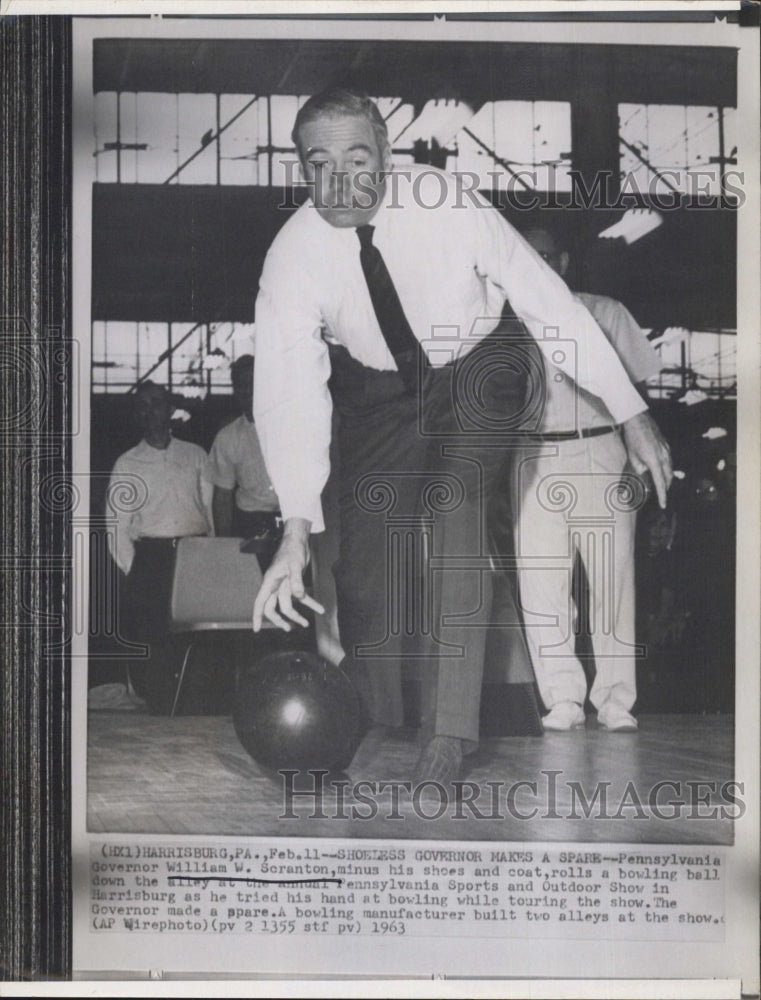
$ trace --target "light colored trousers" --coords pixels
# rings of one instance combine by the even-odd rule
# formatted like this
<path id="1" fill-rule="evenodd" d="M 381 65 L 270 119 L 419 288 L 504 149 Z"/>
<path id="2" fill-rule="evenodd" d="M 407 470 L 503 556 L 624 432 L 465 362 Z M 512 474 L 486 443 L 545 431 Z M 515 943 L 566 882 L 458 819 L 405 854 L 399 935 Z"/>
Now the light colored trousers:
<path id="1" fill-rule="evenodd" d="M 590 693 L 591 703 L 598 709 L 612 693 L 629 710 L 636 701 L 634 551 L 636 511 L 644 499 L 640 480 L 625 472 L 626 451 L 618 431 L 591 438 L 528 445 L 519 455 L 514 468 L 512 496 L 521 601 L 528 644 L 540 693 L 547 708 L 566 700 L 584 704 L 587 686 L 584 670 L 575 653 L 574 614 L 572 579 L 575 558 L 578 553 L 584 564 L 589 586 L 589 618 L 596 673 Z"/>

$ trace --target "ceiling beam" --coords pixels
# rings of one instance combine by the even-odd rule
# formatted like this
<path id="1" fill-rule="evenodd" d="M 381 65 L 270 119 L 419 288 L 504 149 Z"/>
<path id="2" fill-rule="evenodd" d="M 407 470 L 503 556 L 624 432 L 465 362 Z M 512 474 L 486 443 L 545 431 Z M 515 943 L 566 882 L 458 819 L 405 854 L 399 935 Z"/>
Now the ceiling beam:
<path id="1" fill-rule="evenodd" d="M 337 80 L 351 80 L 376 96 L 403 97 L 417 104 L 436 97 L 458 97 L 472 103 L 487 100 L 565 100 L 576 82 L 575 69 L 580 58 L 587 65 L 600 61 L 613 67 L 610 97 L 620 102 L 737 106 L 736 53 L 734 49 L 685 46 L 643 46 L 533 43 L 365 41 L 294 39 L 163 39 L 113 38 L 94 41 L 94 87 L 95 91 L 293 94 L 310 94 Z"/>

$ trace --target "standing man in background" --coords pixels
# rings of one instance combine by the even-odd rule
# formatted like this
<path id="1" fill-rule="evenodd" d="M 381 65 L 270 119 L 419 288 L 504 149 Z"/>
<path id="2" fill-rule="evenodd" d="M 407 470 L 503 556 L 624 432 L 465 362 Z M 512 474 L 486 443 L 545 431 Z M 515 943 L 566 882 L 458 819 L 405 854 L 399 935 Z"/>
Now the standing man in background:
<path id="1" fill-rule="evenodd" d="M 180 537 L 214 534 L 211 509 L 211 487 L 202 477 L 208 455 L 200 446 L 173 438 L 171 433 L 172 403 L 168 389 L 149 381 L 139 384 L 134 397 L 135 420 L 143 431 L 142 441 L 116 459 L 110 479 L 107 502 L 116 519 L 115 530 L 108 535 L 109 548 L 113 559 L 126 578 L 122 587 L 119 619 L 122 638 L 149 646 L 148 658 L 131 662 L 130 675 L 136 689 L 154 710 L 161 710 L 165 705 L 173 671 L 173 658 L 167 642 L 175 546 Z M 124 497 L 132 497 L 134 503 L 124 503 Z"/>
<path id="2" fill-rule="evenodd" d="M 266 469 L 253 416 L 253 394 L 254 360 L 253 355 L 243 355 L 231 365 L 231 377 L 234 400 L 241 414 L 217 433 L 207 460 L 204 478 L 213 485 L 213 512 L 216 535 L 250 538 L 276 530 L 279 519 L 278 500 Z"/>
<path id="3" fill-rule="evenodd" d="M 623 482 L 628 456 L 620 425 L 601 398 L 587 393 L 547 360 L 545 405 L 539 433 L 519 455 L 514 467 L 512 500 L 520 592 L 527 638 L 539 690 L 548 712 L 542 721 L 546 730 L 569 730 L 585 725 L 586 675 L 576 654 L 573 621 L 572 575 L 575 557 L 583 563 L 589 591 L 589 621 L 596 670 L 589 696 L 602 727 L 614 731 L 634 731 L 638 725 L 631 712 L 636 699 L 634 547 L 637 509 L 644 501 L 633 478 Z M 617 352 L 629 378 L 645 398 L 645 381 L 660 372 L 661 360 L 628 310 L 619 301 L 603 296 L 579 293 L 575 297 L 588 309 Z M 534 228 L 524 233 L 528 242 L 556 273 L 564 278 L 571 258 L 548 229 Z M 565 492 L 574 499 L 567 504 L 552 502 Z"/>
<path id="4" fill-rule="evenodd" d="M 492 595 L 486 511 L 510 459 L 508 443 L 524 403 L 525 378 L 495 332 L 505 295 L 543 349 L 545 328 L 558 327 L 578 343 L 580 385 L 604 398 L 624 430 L 631 460 L 638 472 L 649 468 L 663 504 L 671 474 L 668 450 L 605 336 L 562 281 L 489 204 L 445 173 L 426 166 L 393 171 L 386 127 L 376 105 L 362 93 L 335 89 L 312 97 L 299 111 L 292 133 L 312 196 L 281 228 L 265 260 L 257 303 L 255 414 L 264 454 L 285 518 L 284 539 L 254 601 L 254 630 L 266 617 L 284 630 L 306 622 L 293 600 L 316 607 L 303 590 L 311 533 L 324 530 L 320 496 L 328 475 L 332 404 L 339 410 L 340 550 L 336 571 L 339 626 L 348 670 L 365 690 L 372 721 L 393 726 L 402 724 L 400 681 L 405 629 L 394 618 L 397 608 L 408 609 L 418 580 L 423 580 L 422 606 L 411 638 L 425 654 L 421 720 L 422 745 L 413 780 L 446 783 L 458 777 L 463 755 L 477 747 L 484 646 Z M 423 570 L 415 581 L 397 572 L 387 543 L 394 519 L 418 516 Z M 390 606 L 397 587 L 409 600 Z M 440 562 L 441 572 L 431 572 L 428 560 Z"/>

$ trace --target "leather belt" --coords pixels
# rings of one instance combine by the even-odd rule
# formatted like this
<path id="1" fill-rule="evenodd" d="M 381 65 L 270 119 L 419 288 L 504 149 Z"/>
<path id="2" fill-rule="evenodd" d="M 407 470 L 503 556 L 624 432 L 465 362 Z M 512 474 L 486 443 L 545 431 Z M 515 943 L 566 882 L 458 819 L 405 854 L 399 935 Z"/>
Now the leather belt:
<path id="1" fill-rule="evenodd" d="M 555 432 L 550 432 L 528 435 L 533 440 L 553 442 L 591 438 L 611 433 L 619 429 L 619 425 L 609 425 L 601 427 L 585 428 L 577 431 Z"/>
<path id="2" fill-rule="evenodd" d="M 143 536 L 134 541 L 135 547 L 142 546 L 152 546 L 157 548 L 162 546 L 176 548 L 179 541 L 186 537 L 206 537 L 206 535 L 192 535 L 188 536 L 185 535 L 181 536 Z"/>

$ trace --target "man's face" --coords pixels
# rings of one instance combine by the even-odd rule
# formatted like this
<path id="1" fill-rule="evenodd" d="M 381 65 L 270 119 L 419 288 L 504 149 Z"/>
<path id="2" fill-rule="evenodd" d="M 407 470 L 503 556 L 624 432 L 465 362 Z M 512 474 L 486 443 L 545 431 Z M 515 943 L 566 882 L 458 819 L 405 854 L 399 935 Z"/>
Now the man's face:
<path id="1" fill-rule="evenodd" d="M 567 269 L 569 259 L 567 253 L 559 251 L 555 241 L 551 234 L 543 230 L 538 229 L 526 232 L 525 239 L 555 272 L 563 277 Z"/>
<path id="2" fill-rule="evenodd" d="M 314 203 L 320 216 L 331 225 L 340 228 L 356 227 L 368 223 L 379 208 L 385 188 L 383 172 L 390 169 L 390 154 L 387 144 L 382 149 L 371 123 L 363 118 L 352 116 L 323 117 L 302 126 L 299 135 L 299 148 L 306 181 L 311 186 Z"/>
<path id="3" fill-rule="evenodd" d="M 170 426 L 173 409 L 167 392 L 158 386 L 139 391 L 135 398 L 135 416 L 138 424 L 145 434 L 150 431 L 157 432 L 167 430 Z"/>
<path id="4" fill-rule="evenodd" d="M 253 369 L 237 373 L 233 378 L 232 383 L 233 396 L 236 404 L 242 413 L 247 417 L 251 417 L 253 405 Z"/>

